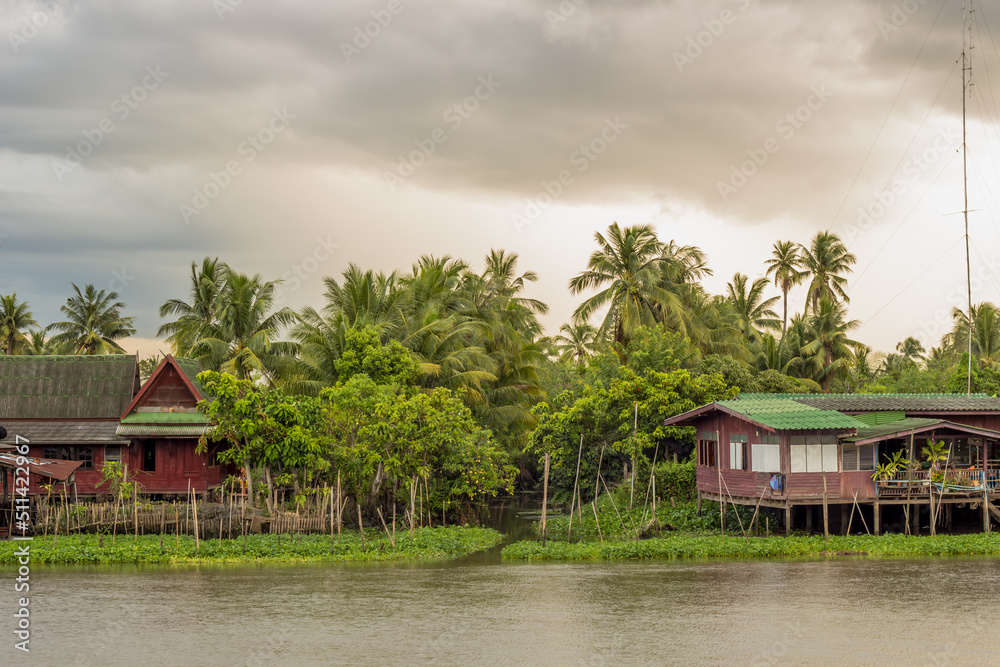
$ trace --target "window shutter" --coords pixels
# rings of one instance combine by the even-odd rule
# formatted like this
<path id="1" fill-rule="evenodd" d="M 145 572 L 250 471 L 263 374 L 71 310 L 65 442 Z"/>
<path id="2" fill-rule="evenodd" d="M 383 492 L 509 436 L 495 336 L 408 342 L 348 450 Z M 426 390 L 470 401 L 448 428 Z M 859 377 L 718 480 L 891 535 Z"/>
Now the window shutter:
<path id="1" fill-rule="evenodd" d="M 833 444 L 824 444 L 822 447 L 822 468 L 823 472 L 838 472 L 837 451 L 837 445 Z"/>
<path id="2" fill-rule="evenodd" d="M 790 456 L 791 472 L 794 473 L 807 471 L 807 466 L 806 445 L 792 445 L 790 448 Z"/>
<path id="3" fill-rule="evenodd" d="M 859 470 L 870 471 L 875 469 L 874 445 L 858 446 L 859 462 Z"/>
<path id="4" fill-rule="evenodd" d="M 806 471 L 811 473 L 823 471 L 823 461 L 822 444 L 807 444 L 806 447 Z"/>
<path id="5" fill-rule="evenodd" d="M 858 463 L 858 453 L 859 449 L 856 445 L 845 444 L 843 448 L 843 471 L 855 471 L 859 470 Z"/>

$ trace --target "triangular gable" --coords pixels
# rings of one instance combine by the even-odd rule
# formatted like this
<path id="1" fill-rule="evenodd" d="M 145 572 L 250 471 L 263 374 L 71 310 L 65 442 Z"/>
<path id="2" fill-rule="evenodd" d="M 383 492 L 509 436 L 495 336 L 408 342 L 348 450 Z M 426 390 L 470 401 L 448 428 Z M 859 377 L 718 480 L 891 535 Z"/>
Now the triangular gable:
<path id="1" fill-rule="evenodd" d="M 167 354 L 119 418 L 123 419 L 139 408 L 161 409 L 178 408 L 194 408 L 198 401 L 204 398 L 201 388 L 189 374 L 201 367 L 194 361 L 185 359 L 179 360 Z"/>

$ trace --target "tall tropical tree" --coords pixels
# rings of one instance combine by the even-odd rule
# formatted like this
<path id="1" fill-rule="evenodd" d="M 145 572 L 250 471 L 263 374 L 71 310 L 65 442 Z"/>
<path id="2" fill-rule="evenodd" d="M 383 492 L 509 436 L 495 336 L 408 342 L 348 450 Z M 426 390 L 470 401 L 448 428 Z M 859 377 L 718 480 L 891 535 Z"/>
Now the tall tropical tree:
<path id="1" fill-rule="evenodd" d="M 189 302 L 178 299 L 170 299 L 160 307 L 159 314 L 161 318 L 176 316 L 174 321 L 163 324 L 157 332 L 158 336 L 167 335 L 166 341 L 172 344 L 175 354 L 182 356 L 188 355 L 194 343 L 201 338 L 205 328 L 216 323 L 220 292 L 222 292 L 227 266 L 217 258 L 204 257 L 200 269 L 195 261 L 191 263 Z"/>
<path id="2" fill-rule="evenodd" d="M 788 315 L 788 292 L 803 281 L 805 275 L 801 268 L 800 246 L 792 241 L 784 241 L 778 240 L 773 246 L 771 259 L 766 260 L 767 270 L 766 275 L 773 277 L 775 287 L 779 288 L 782 292 L 783 304 L 782 335 L 787 331 Z"/>
<path id="3" fill-rule="evenodd" d="M 1000 308 L 989 302 L 982 302 L 971 307 L 972 347 L 973 356 L 985 367 L 1000 362 Z M 952 312 L 953 330 L 945 335 L 943 342 L 960 354 L 967 352 L 969 329 L 969 314 L 962 309 L 954 308 Z"/>
<path id="4" fill-rule="evenodd" d="M 908 337 L 896 345 L 896 350 L 906 359 L 916 364 L 918 364 L 924 360 L 926 351 L 920 341 L 913 337 Z"/>
<path id="5" fill-rule="evenodd" d="M 40 326 L 34 319 L 27 302 L 18 300 L 15 292 L 9 295 L 0 295 L 0 339 L 8 356 L 14 353 L 17 346 L 27 343 L 27 338 L 24 332 L 26 328 Z"/>
<path id="6" fill-rule="evenodd" d="M 737 272 L 733 277 L 733 281 L 727 284 L 726 300 L 733 309 L 737 318 L 738 327 L 748 341 L 755 341 L 760 339 L 763 330 L 777 330 L 779 325 L 776 313 L 772 310 L 772 306 L 778 301 L 779 297 L 764 298 L 764 291 L 770 282 L 765 278 L 759 278 L 755 280 L 748 286 L 749 278 L 745 275 Z"/>
<path id="7" fill-rule="evenodd" d="M 806 309 L 816 310 L 822 298 L 846 303 L 850 301 L 846 291 L 847 280 L 846 275 L 853 272 L 853 266 L 856 262 L 856 257 L 849 252 L 838 235 L 828 231 L 817 233 L 809 247 L 800 246 L 801 262 L 803 269 L 803 280 L 809 280 Z"/>
<path id="8" fill-rule="evenodd" d="M 575 310 L 573 317 L 578 321 L 587 321 L 602 308 L 608 308 L 599 329 L 601 335 L 609 335 L 616 343 L 623 344 L 629 340 L 633 331 L 641 326 L 653 327 L 662 318 L 658 313 L 681 307 L 678 296 L 660 285 L 662 265 L 667 261 L 664 255 L 664 246 L 658 239 L 652 227 L 646 224 L 622 228 L 617 222 L 611 225 L 605 234 L 596 232 L 594 237 L 599 247 L 589 258 L 586 270 L 572 279 L 569 285 L 571 294 L 576 295 L 588 290 L 605 288 L 587 299 Z"/>
<path id="9" fill-rule="evenodd" d="M 824 391 L 829 391 L 830 381 L 836 377 L 844 376 L 855 361 L 854 351 L 862 344 L 849 338 L 849 333 L 860 326 L 859 320 L 846 320 L 846 306 L 827 297 L 823 297 L 809 319 L 808 334 L 810 340 L 802 349 L 808 367 L 813 370 L 815 380 L 820 383 Z"/>
<path id="10" fill-rule="evenodd" d="M 560 359 L 564 361 L 574 361 L 578 365 L 585 363 L 594 355 L 597 344 L 597 329 L 591 324 L 584 322 L 583 323 L 563 324 L 560 328 L 560 333 L 554 339 L 555 345 L 560 354 Z"/>
<path id="11" fill-rule="evenodd" d="M 231 374 L 240 379 L 252 378 L 256 373 L 264 380 L 273 385 L 290 371 L 290 360 L 298 348 L 294 342 L 278 340 L 281 330 L 297 321 L 294 312 L 287 307 L 274 311 L 275 291 L 279 281 L 263 281 L 258 273 L 252 276 L 226 268 L 223 288 L 219 294 L 216 322 L 207 324 L 202 328 L 200 338 L 191 346 L 191 354 L 197 357 L 206 368 Z"/>
<path id="12" fill-rule="evenodd" d="M 97 354 L 115 354 L 126 352 L 117 341 L 134 335 L 136 331 L 132 323 L 135 317 L 122 315 L 125 304 L 117 300 L 120 296 L 114 291 L 97 290 L 92 284 L 87 284 L 82 292 L 76 284 L 71 283 L 75 294 L 59 309 L 68 319 L 48 325 L 46 331 L 53 330 L 62 332 L 52 338 L 53 344 L 63 345 L 74 354 L 92 355 Z"/>

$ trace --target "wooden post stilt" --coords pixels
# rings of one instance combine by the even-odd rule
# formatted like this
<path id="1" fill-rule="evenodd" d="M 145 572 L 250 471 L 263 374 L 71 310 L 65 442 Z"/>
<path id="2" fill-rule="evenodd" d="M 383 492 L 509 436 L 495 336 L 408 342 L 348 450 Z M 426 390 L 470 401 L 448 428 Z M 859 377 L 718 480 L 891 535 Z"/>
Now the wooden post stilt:
<path id="1" fill-rule="evenodd" d="M 828 497 L 826 476 L 824 472 L 823 477 L 824 488 L 823 501 L 823 519 L 824 535 L 826 542 L 829 542 L 829 522 L 828 501 Z"/>
<path id="2" fill-rule="evenodd" d="M 785 535 L 790 536 L 792 528 L 792 505 L 786 502 L 785 511 Z"/>
<path id="3" fill-rule="evenodd" d="M 878 500 L 876 499 L 873 504 L 873 531 L 875 535 L 879 535 L 881 532 L 881 520 L 880 505 Z"/>

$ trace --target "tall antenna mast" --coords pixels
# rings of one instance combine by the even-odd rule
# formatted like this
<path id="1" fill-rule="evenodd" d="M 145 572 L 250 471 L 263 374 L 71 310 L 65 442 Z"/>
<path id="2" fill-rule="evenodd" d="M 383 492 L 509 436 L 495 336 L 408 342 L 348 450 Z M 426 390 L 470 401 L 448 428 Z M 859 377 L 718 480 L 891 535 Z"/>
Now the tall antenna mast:
<path id="1" fill-rule="evenodd" d="M 964 213 L 968 300 L 968 339 L 967 396 L 971 395 L 972 345 L 972 338 L 973 318 L 971 288 L 970 246 L 968 214 L 967 159 L 966 130 L 967 94 L 968 80 L 971 79 L 971 66 L 968 62 L 966 48 L 966 26 L 968 15 L 966 7 L 966 0 L 963 0 L 963 14 L 962 35 L 963 41 L 962 56 L 962 112 L 963 185 L 964 195 Z M 970 26 L 969 42 L 971 42 L 971 28 Z M 970 72 L 968 79 L 966 71 Z"/>

